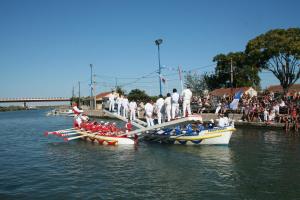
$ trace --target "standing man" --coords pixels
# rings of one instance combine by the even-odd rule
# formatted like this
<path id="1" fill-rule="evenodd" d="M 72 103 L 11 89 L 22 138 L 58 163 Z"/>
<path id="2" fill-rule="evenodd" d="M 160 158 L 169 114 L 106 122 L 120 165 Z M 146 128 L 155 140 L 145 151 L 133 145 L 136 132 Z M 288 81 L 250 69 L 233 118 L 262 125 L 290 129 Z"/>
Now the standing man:
<path id="1" fill-rule="evenodd" d="M 128 116 L 128 110 L 129 104 L 128 100 L 126 96 L 125 95 L 122 101 L 123 113 L 123 117 L 127 118 Z"/>
<path id="2" fill-rule="evenodd" d="M 186 86 L 188 87 L 182 91 L 183 105 L 183 117 L 186 117 L 186 112 L 188 112 L 188 115 L 191 115 L 191 109 L 190 104 L 192 96 L 192 93 L 190 89 L 190 86 Z"/>
<path id="3" fill-rule="evenodd" d="M 117 106 L 117 114 L 120 115 L 121 115 L 121 107 L 123 99 L 123 96 L 121 95 L 119 96 L 118 96 L 116 100 Z"/>
<path id="4" fill-rule="evenodd" d="M 155 108 L 157 115 L 158 120 L 158 124 L 161 124 L 162 122 L 163 112 L 164 108 L 163 110 L 164 102 L 164 98 L 163 100 L 162 95 L 159 95 L 159 98 L 157 99 Z"/>
<path id="5" fill-rule="evenodd" d="M 171 119 L 171 94 L 169 93 L 167 93 L 167 96 L 164 102 L 166 117 L 167 115 L 167 121 L 169 122 Z"/>
<path id="6" fill-rule="evenodd" d="M 146 104 L 145 107 L 145 114 L 148 127 L 153 126 L 154 124 L 152 116 L 153 114 L 153 109 L 152 100 Z"/>
<path id="7" fill-rule="evenodd" d="M 130 117 L 130 121 L 132 121 L 136 120 L 136 115 L 137 105 L 135 101 L 133 99 L 129 104 Z"/>
<path id="8" fill-rule="evenodd" d="M 174 88 L 173 91 L 172 95 L 171 95 L 172 109 L 171 108 L 172 112 L 172 119 L 175 119 L 179 112 L 179 94 L 177 93 L 177 89 Z"/>
<path id="9" fill-rule="evenodd" d="M 112 91 L 109 96 L 109 111 L 113 112 L 114 111 L 115 101 L 115 96 L 114 91 Z"/>

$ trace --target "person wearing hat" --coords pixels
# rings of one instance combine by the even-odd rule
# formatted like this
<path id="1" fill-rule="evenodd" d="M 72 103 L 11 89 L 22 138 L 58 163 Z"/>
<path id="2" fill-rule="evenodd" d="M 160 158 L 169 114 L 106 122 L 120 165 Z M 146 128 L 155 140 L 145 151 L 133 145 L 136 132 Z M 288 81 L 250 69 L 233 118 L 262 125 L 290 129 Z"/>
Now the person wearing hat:
<path id="1" fill-rule="evenodd" d="M 191 115 L 191 109 L 190 104 L 192 96 L 192 90 L 191 92 L 190 87 L 188 84 L 187 88 L 182 91 L 183 105 L 183 117 L 187 116 L 186 115 L 186 111 L 188 114 L 188 116 Z"/>
<path id="2" fill-rule="evenodd" d="M 83 113 L 83 110 L 81 110 L 77 107 L 77 103 L 75 102 L 73 102 L 72 105 L 72 111 L 73 111 L 75 115 L 79 115 L 79 114 Z"/>

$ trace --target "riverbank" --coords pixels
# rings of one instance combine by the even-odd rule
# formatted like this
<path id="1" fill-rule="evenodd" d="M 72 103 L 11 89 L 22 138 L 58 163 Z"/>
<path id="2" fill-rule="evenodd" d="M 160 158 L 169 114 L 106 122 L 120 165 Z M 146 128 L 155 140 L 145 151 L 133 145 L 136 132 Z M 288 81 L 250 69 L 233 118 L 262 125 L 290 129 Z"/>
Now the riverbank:
<path id="1" fill-rule="evenodd" d="M 284 128 L 284 124 L 282 123 L 275 123 L 255 122 L 251 122 L 241 121 L 242 115 L 240 114 L 231 114 L 233 113 L 229 114 L 229 118 L 233 119 L 235 122 L 235 126 L 238 127 L 245 127 L 262 128 L 273 129 L 277 130 L 281 130 Z M 112 118 L 108 116 L 101 110 L 86 110 L 84 113 L 90 117 L 95 118 L 103 118 L 110 119 Z M 215 121 L 218 117 L 216 114 L 212 113 L 204 113 L 201 115 L 204 121 L 209 121 L 212 119 Z"/>
<path id="2" fill-rule="evenodd" d="M 27 110 L 27 108 L 22 106 L 10 106 L 4 107 L 0 106 L 0 112 L 16 111 L 25 110 Z"/>

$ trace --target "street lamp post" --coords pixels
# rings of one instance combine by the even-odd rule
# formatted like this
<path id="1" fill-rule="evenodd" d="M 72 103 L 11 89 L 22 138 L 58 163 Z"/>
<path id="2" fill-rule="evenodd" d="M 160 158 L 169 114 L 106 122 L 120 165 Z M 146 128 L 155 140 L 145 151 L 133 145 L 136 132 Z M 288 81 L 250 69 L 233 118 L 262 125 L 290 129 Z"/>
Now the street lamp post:
<path id="1" fill-rule="evenodd" d="M 159 39 L 155 40 L 155 43 L 158 47 L 158 54 L 159 68 L 159 81 L 160 91 L 160 95 L 162 95 L 162 91 L 161 76 L 161 72 L 160 57 L 160 44 L 162 44 L 163 40 L 162 39 Z"/>

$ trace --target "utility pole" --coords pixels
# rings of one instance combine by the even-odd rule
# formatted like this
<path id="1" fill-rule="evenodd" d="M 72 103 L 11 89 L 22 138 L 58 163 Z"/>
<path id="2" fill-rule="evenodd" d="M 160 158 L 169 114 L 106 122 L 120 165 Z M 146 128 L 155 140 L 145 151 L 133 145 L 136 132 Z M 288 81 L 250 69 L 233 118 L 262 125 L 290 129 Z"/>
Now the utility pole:
<path id="1" fill-rule="evenodd" d="M 117 90 L 118 82 L 118 80 L 116 76 L 115 78 L 115 92 Z"/>
<path id="2" fill-rule="evenodd" d="M 94 106 L 94 110 L 98 109 L 97 108 L 96 99 L 96 92 L 95 91 L 96 85 L 95 78 L 96 76 L 97 75 L 93 74 L 93 96 Z"/>
<path id="3" fill-rule="evenodd" d="M 81 99 L 80 92 L 80 81 L 78 81 L 78 85 L 79 89 L 78 96 L 79 100 L 78 101 L 78 107 L 80 107 L 80 97 Z"/>
<path id="4" fill-rule="evenodd" d="M 75 96 L 74 91 L 74 87 L 73 85 L 72 92 L 72 98 Z"/>
<path id="5" fill-rule="evenodd" d="M 230 83 L 231 81 L 231 94 L 233 97 L 233 66 L 232 57 L 231 59 L 231 64 L 230 73 L 231 77 L 229 78 L 231 78 Z"/>
<path id="6" fill-rule="evenodd" d="M 90 108 L 92 111 L 93 107 L 93 66 L 94 65 L 90 64 L 91 74 L 91 81 L 90 85 L 91 89 L 90 94 Z"/>

